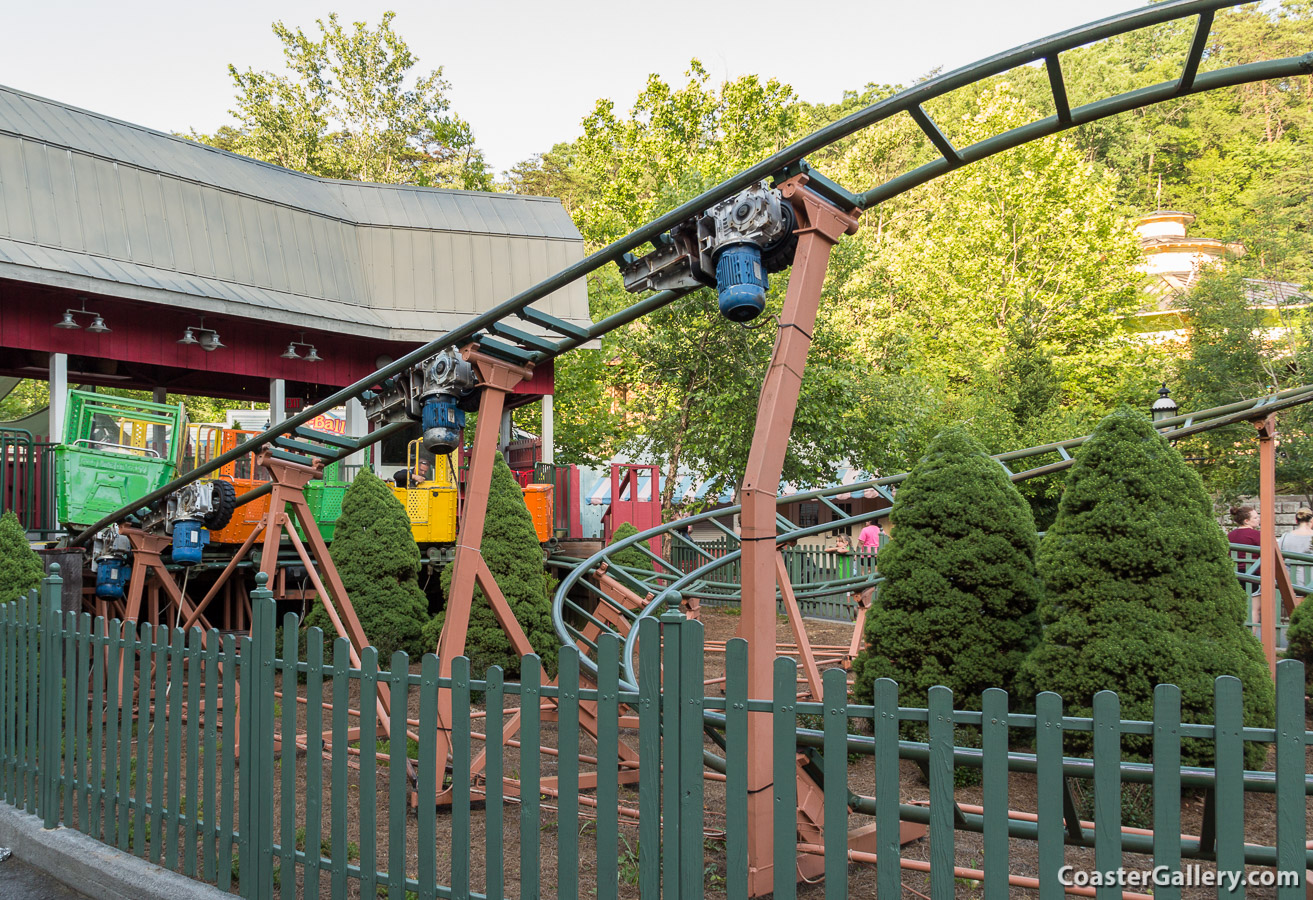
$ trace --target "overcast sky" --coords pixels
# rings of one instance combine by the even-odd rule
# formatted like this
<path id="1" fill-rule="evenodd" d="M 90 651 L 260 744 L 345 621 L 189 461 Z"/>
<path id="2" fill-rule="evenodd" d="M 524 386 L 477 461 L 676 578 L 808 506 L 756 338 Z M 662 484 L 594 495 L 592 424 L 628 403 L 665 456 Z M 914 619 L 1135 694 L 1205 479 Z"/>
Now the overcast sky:
<path id="1" fill-rule="evenodd" d="M 209 132 L 231 120 L 233 89 L 226 65 L 282 71 L 281 46 L 269 28 L 274 19 L 317 36 L 314 20 L 336 10 L 341 20 L 377 23 L 385 9 L 397 11 L 393 29 L 407 41 L 424 72 L 440 65 L 451 86 L 452 109 L 471 123 L 478 144 L 497 173 L 580 132 L 579 124 L 599 97 L 609 97 L 626 111 L 650 72 L 681 84 L 690 58 L 701 58 L 716 82 L 747 73 L 779 77 L 807 101 L 831 102 L 868 83 L 908 83 L 938 66 L 952 69 L 1016 45 L 1141 5 L 1134 0 L 932 0 L 921 3 L 837 0 L 815 4 L 762 0 L 747 3 L 695 0 L 616 4 L 589 0 L 453 2 L 449 0 L 374 2 L 370 0 L 225 0 L 219 3 L 106 0 L 0 0 L 0 28 L 6 49 L 0 55 L 0 84 L 160 130 Z"/>

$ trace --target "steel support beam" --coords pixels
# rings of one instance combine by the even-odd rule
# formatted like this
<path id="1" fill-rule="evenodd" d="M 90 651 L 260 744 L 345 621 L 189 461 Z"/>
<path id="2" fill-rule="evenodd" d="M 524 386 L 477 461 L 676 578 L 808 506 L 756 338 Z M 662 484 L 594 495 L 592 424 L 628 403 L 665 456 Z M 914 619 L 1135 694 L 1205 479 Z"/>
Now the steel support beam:
<path id="1" fill-rule="evenodd" d="M 463 351 L 466 359 L 474 365 L 482 386 L 474 439 L 464 491 L 451 584 L 446 601 L 445 616 L 437 650 L 440 662 L 440 678 L 450 678 L 453 659 L 464 654 L 475 585 L 482 589 L 518 657 L 535 652 L 482 557 L 481 544 L 486 520 L 487 504 L 506 396 L 520 382 L 530 376 L 532 370 L 487 356 L 471 346 Z M 450 692 L 439 695 L 437 755 L 440 785 L 451 747 L 452 710 Z"/>
<path id="2" fill-rule="evenodd" d="M 1277 568 L 1284 570 L 1284 564 L 1277 550 L 1275 530 L 1276 518 L 1275 498 L 1276 488 L 1275 465 L 1276 417 L 1273 413 L 1256 424 L 1260 447 L 1260 511 L 1261 529 L 1259 574 L 1260 572 L 1259 621 L 1261 640 L 1272 678 L 1276 673 L 1276 602 Z"/>
<path id="3" fill-rule="evenodd" d="M 742 615 L 737 635 L 748 641 L 748 697 L 766 700 L 772 699 L 772 671 L 777 649 L 776 634 L 776 505 L 778 488 L 831 250 L 841 235 L 857 231 L 856 211 L 844 213 L 806 189 L 807 177 L 801 174 L 781 185 L 781 191 L 797 212 L 799 240 L 770 364 L 760 391 L 756 424 L 742 488 Z M 771 717 L 765 713 L 749 714 L 747 774 L 749 798 L 748 833 L 749 894 L 757 897 L 774 891 L 773 798 Z M 821 789 L 809 780 L 799 787 L 798 797 L 813 796 Z M 810 821 L 808 831 L 823 823 Z"/>

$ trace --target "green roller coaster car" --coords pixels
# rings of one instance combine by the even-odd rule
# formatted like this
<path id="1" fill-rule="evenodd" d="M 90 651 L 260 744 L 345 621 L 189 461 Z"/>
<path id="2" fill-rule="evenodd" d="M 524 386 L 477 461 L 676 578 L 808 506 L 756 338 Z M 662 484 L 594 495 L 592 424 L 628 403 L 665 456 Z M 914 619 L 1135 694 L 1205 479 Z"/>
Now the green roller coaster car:
<path id="1" fill-rule="evenodd" d="M 187 420 L 183 407 L 72 390 L 68 396 L 63 443 L 55 449 L 56 473 L 56 513 L 61 526 L 86 527 L 134 500 L 156 490 L 179 475 Z"/>
<path id="2" fill-rule="evenodd" d="M 342 478 L 342 462 L 335 462 L 325 467 L 322 480 L 311 481 L 306 486 L 304 491 L 307 504 L 322 536 L 325 541 L 331 543 L 335 533 L 336 523 L 341 514 L 343 500 L 350 483 Z M 298 522 L 296 526 L 299 534 L 304 538 L 304 531 Z"/>

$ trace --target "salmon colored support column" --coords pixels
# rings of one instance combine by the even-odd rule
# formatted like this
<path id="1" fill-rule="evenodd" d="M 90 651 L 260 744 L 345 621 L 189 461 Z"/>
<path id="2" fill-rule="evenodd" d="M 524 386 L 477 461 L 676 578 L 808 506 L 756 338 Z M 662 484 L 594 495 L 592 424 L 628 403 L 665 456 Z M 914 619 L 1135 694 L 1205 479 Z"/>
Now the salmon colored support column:
<path id="1" fill-rule="evenodd" d="M 805 188 L 807 177 L 800 175 L 782 184 L 781 192 L 797 213 L 799 239 L 770 364 L 761 389 L 752 445 L 741 491 L 742 613 L 737 635 L 748 641 L 748 692 L 751 699 L 772 698 L 772 669 L 776 653 L 776 507 L 777 493 L 830 253 L 840 236 L 857 230 L 856 210 L 846 215 Z M 748 838 L 749 892 L 754 897 L 773 891 L 773 795 L 771 721 L 768 713 L 749 714 L 747 774 L 749 795 Z"/>
<path id="2" fill-rule="evenodd" d="M 1261 640 L 1271 674 L 1275 679 L 1276 663 L 1276 644 L 1275 631 L 1277 611 L 1276 602 L 1277 568 L 1285 566 L 1277 550 L 1275 531 L 1275 494 L 1276 488 L 1275 467 L 1276 415 L 1269 415 L 1257 424 L 1260 447 L 1260 518 L 1261 522 L 1259 619 Z"/>
<path id="3" fill-rule="evenodd" d="M 475 583 L 482 587 L 518 655 L 532 654 L 533 650 L 513 616 L 507 621 L 509 610 L 481 555 L 481 544 L 486 518 L 487 504 L 505 397 L 519 382 L 528 378 L 532 370 L 489 357 L 468 347 L 463 354 L 475 366 L 482 387 L 474 440 L 465 487 L 450 589 L 446 601 L 444 622 L 437 650 L 440 661 L 440 677 L 450 677 L 452 661 L 464 653 Z M 438 746 L 439 786 L 450 748 L 451 702 L 450 692 L 439 692 Z"/>

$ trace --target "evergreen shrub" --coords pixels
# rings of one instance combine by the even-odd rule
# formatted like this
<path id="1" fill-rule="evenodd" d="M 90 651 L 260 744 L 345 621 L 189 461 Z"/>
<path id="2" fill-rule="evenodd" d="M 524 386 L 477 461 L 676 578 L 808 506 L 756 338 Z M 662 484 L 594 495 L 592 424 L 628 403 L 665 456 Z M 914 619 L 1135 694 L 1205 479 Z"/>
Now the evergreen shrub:
<path id="1" fill-rule="evenodd" d="M 371 645 L 378 649 L 381 666 L 399 649 L 416 658 L 428 649 L 422 640 L 422 630 L 428 618 L 426 597 L 416 582 L 421 560 L 405 509 L 386 483 L 367 469 L 362 469 L 344 495 L 342 510 L 331 546 L 331 554 L 354 610 Z M 316 603 L 304 623 L 322 628 L 330 639 L 336 634 L 321 604 Z"/>
<path id="2" fill-rule="evenodd" d="M 1245 625 L 1246 600 L 1200 477 L 1139 412 L 1124 406 L 1101 421 L 1072 467 L 1054 524 L 1041 543 L 1037 560 L 1046 593 L 1039 609 L 1044 636 L 1023 669 L 1028 689 L 1060 693 L 1068 716 L 1091 716 L 1093 694 L 1109 688 L 1120 695 L 1122 719 L 1151 720 L 1155 685 L 1169 682 L 1181 688 L 1183 722 L 1212 723 L 1215 677 L 1229 674 L 1243 682 L 1245 726 L 1272 727 L 1274 711 L 1274 689 L 1260 645 Z M 1181 747 L 1184 765 L 1210 765 L 1211 744 L 1188 738 Z M 1125 757 L 1146 760 L 1151 758 L 1151 737 L 1127 735 L 1122 744 Z M 1069 752 L 1089 753 L 1090 733 L 1069 731 L 1066 744 Z M 1253 769 L 1262 765 L 1265 747 L 1252 743 L 1246 747 L 1246 764 Z"/>
<path id="3" fill-rule="evenodd" d="M 609 559 L 616 565 L 631 569 L 646 571 L 654 571 L 653 561 L 636 544 L 619 551 L 612 555 Z M 624 522 L 615 529 L 608 545 L 613 545 L 638 533 L 637 527 L 629 522 Z"/>
<path id="4" fill-rule="evenodd" d="M 44 573 L 41 559 L 30 547 L 23 527 L 13 510 L 5 510 L 0 516 L 0 603 L 6 603 L 20 598 L 39 585 Z"/>
<path id="5" fill-rule="evenodd" d="M 1037 637 L 1036 607 L 1041 593 L 1034 562 L 1037 538 L 1031 509 L 998 463 L 988 457 L 982 446 L 963 430 L 955 427 L 939 434 L 898 491 L 891 514 L 892 532 L 879 557 L 879 570 L 886 577 L 865 624 L 865 648 L 854 663 L 857 702 L 870 703 L 876 678 L 887 677 L 898 681 L 902 705 L 925 707 L 929 688 L 942 684 L 954 690 L 954 707 L 979 710 L 982 692 L 992 686 L 1012 690 L 1017 672 Z"/>
<path id="6" fill-rule="evenodd" d="M 1288 644 L 1284 654 L 1285 658 L 1299 660 L 1305 664 L 1306 685 L 1313 686 L 1313 604 L 1306 597 L 1295 609 L 1290 617 L 1286 633 Z"/>
<path id="7" fill-rule="evenodd" d="M 543 555 L 522 491 L 502 456 L 498 453 L 491 480 L 486 520 L 481 547 L 483 558 L 536 653 L 540 656 L 548 673 L 555 674 L 558 642 L 552 623 L 550 583 L 543 563 Z M 520 662 L 482 590 L 475 587 L 464 654 L 471 660 L 471 671 L 480 675 L 493 665 L 500 666 L 509 678 L 519 677 Z M 437 648 L 446 610 L 432 619 L 424 628 L 424 643 L 431 651 Z M 443 595 L 449 599 L 454 566 L 444 567 L 441 579 Z"/>

